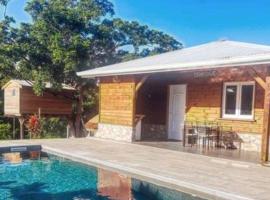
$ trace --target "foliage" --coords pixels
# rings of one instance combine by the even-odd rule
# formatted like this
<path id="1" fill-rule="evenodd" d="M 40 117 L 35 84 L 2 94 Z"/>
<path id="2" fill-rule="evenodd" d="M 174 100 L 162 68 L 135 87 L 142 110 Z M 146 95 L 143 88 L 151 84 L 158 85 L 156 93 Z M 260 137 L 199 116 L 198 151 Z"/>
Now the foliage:
<path id="1" fill-rule="evenodd" d="M 66 130 L 67 124 L 66 120 L 59 118 L 55 117 L 47 118 L 40 118 L 36 115 L 31 115 L 33 116 L 30 116 L 26 126 L 28 128 L 28 132 L 32 135 L 32 138 L 62 138 L 66 137 Z"/>
<path id="2" fill-rule="evenodd" d="M 9 0 L 0 0 L 0 5 L 6 6 L 8 4 Z"/>
<path id="3" fill-rule="evenodd" d="M 4 93 L 2 89 L 0 92 L 0 116 L 3 116 L 4 112 Z"/>
<path id="4" fill-rule="evenodd" d="M 37 95 L 41 95 L 45 88 L 45 82 L 48 81 L 52 83 L 52 88 L 59 91 L 62 87 L 61 83 L 65 83 L 75 87 L 79 91 L 75 98 L 77 99 L 76 124 L 82 121 L 78 118 L 82 113 L 83 100 L 89 102 L 83 103 L 87 106 L 95 104 L 89 96 L 82 97 L 86 88 L 93 87 L 92 93 L 94 97 L 96 92 L 93 80 L 83 80 L 76 76 L 76 72 L 83 70 L 102 66 L 132 59 L 169 51 L 182 48 L 182 44 L 170 36 L 160 31 L 154 30 L 146 26 L 134 21 L 126 21 L 119 18 L 114 18 L 114 8 L 112 3 L 107 0 L 29 0 L 25 9 L 30 15 L 32 19 L 32 23 L 22 23 L 18 26 L 14 27 L 14 18 L 6 16 L 0 23 L 0 81 L 9 78 L 14 78 L 30 80 L 34 80 L 34 90 Z"/>
<path id="5" fill-rule="evenodd" d="M 26 10 L 32 17 L 33 23 L 22 23 L 18 29 L 11 26 L 14 21 L 11 17 L 7 17 L 1 22 L 0 49 L 1 55 L 0 64 L 4 73 L 12 76 L 35 80 L 35 92 L 40 95 L 44 89 L 44 81 L 50 81 L 55 89 L 60 89 L 63 82 L 76 86 L 81 84 L 81 80 L 76 76 L 76 72 L 82 70 L 101 66 L 133 58 L 145 56 L 177 49 L 183 46 L 170 36 L 159 31 L 153 30 L 146 26 L 141 25 L 137 22 L 131 22 L 112 17 L 114 13 L 113 5 L 108 0 L 50 0 L 46 1 L 42 0 L 32 0 L 27 3 Z M 128 51 L 124 49 L 133 49 L 133 51 Z"/>
<path id="6" fill-rule="evenodd" d="M 84 92 L 83 97 L 84 95 L 83 106 L 84 110 L 92 111 L 96 109 L 97 111 L 98 107 L 98 90 L 96 86 L 91 86 L 93 87 L 89 87 L 84 90 Z"/>
<path id="7" fill-rule="evenodd" d="M 39 117 L 36 115 L 31 115 L 27 121 L 26 126 L 28 130 L 28 131 L 31 135 L 32 138 L 36 138 L 39 137 L 41 130 L 41 125 Z"/>
<path id="8" fill-rule="evenodd" d="M 0 0 L 0 5 L 4 6 L 4 12 L 3 16 L 5 17 L 6 16 L 7 6 L 10 0 Z"/>
<path id="9" fill-rule="evenodd" d="M 67 121 L 63 119 L 55 117 L 51 118 L 41 118 L 41 138 L 64 138 L 66 137 L 66 133 Z"/>
<path id="10" fill-rule="evenodd" d="M 12 138 L 11 125 L 7 123 L 0 123 L 0 140 L 10 139 Z"/>

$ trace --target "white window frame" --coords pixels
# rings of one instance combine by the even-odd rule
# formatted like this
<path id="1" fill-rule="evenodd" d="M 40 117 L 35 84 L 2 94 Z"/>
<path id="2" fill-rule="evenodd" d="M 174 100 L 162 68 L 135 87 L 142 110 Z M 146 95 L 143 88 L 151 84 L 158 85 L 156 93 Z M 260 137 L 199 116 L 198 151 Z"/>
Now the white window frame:
<path id="1" fill-rule="evenodd" d="M 233 119 L 254 120 L 254 111 L 255 93 L 255 82 L 253 81 L 249 81 L 247 82 L 225 82 L 223 86 L 223 94 L 222 113 L 222 118 Z M 251 115 L 241 115 L 241 102 L 242 86 L 246 86 L 244 85 L 252 85 L 253 87 L 253 92 L 252 107 L 252 111 Z M 226 87 L 228 86 L 235 86 L 237 87 L 236 98 L 236 113 L 234 114 L 227 114 L 225 113 L 226 97 Z"/>

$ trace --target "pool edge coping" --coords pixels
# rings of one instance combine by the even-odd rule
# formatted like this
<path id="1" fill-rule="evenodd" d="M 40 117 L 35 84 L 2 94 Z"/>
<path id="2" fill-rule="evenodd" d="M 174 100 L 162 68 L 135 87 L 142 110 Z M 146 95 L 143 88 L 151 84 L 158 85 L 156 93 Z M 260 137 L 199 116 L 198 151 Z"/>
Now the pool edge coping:
<path id="1" fill-rule="evenodd" d="M 54 148 L 44 145 L 42 145 L 42 151 L 71 160 L 96 167 L 100 167 L 101 168 L 126 174 L 126 175 L 140 180 L 145 181 L 161 186 L 197 196 L 203 198 L 217 200 L 232 200 L 230 199 L 239 200 L 256 200 L 251 198 L 239 195 L 221 191 L 198 185 L 184 181 L 182 181 L 170 177 L 162 176 L 134 168 L 121 165 L 122 164 L 116 164 L 111 162 L 84 156 L 76 155 L 78 154 L 67 153 L 58 149 Z"/>

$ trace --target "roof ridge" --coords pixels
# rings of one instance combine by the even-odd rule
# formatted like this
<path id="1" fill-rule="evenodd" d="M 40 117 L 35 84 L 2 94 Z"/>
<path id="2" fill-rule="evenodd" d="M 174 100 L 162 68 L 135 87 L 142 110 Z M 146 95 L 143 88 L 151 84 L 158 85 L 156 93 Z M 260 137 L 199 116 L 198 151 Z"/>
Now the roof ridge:
<path id="1" fill-rule="evenodd" d="M 244 42 L 231 40 L 228 40 L 223 42 L 229 42 L 231 45 L 245 47 L 257 49 L 255 48 L 261 48 L 269 50 L 270 48 L 270 46 L 268 45 L 259 44 L 253 43 Z"/>
<path id="2" fill-rule="evenodd" d="M 34 81 L 30 80 L 14 79 L 12 79 L 8 81 L 2 88 L 9 84 L 9 83 L 14 82 L 21 86 L 29 87 L 33 87 Z M 76 89 L 75 88 L 67 84 L 63 83 L 62 84 L 63 89 L 72 90 Z M 45 86 L 47 89 L 51 88 L 52 83 L 48 81 L 49 82 L 45 82 Z"/>

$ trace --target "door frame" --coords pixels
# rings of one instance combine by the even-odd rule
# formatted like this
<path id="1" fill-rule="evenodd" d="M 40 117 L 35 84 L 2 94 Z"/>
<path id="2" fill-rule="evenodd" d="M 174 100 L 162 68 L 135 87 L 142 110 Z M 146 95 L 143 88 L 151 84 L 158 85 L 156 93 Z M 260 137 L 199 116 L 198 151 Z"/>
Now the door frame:
<path id="1" fill-rule="evenodd" d="M 166 125 L 167 141 L 169 138 L 169 121 L 170 103 L 171 89 L 170 91 L 171 86 L 181 85 L 185 86 L 185 107 L 184 120 L 185 122 L 186 116 L 187 100 L 187 92 L 188 84 L 184 83 L 186 84 L 169 84 L 167 87 L 167 104 L 166 119 Z M 181 142 L 183 139 L 182 137 Z"/>

